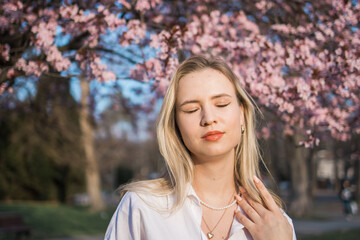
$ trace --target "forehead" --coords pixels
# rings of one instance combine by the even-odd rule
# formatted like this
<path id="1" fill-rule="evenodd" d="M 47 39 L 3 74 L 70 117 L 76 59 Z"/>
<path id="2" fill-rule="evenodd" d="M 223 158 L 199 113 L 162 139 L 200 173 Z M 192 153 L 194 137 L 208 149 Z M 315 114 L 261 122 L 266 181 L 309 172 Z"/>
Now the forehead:
<path id="1" fill-rule="evenodd" d="M 181 78 L 178 85 L 177 94 L 177 101 L 187 100 L 192 99 L 200 99 L 209 97 L 220 94 L 225 93 L 231 96 L 236 96 L 234 86 L 230 80 L 224 75 L 220 72 L 216 70 L 210 68 L 206 68 L 206 69 L 190 73 Z"/>

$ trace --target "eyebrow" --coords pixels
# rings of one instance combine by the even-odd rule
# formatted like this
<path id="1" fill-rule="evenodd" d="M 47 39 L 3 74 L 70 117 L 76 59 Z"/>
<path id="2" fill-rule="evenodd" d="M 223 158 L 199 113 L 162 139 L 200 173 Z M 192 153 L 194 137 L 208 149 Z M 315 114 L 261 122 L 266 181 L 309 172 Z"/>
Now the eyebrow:
<path id="1" fill-rule="evenodd" d="M 220 93 L 222 94 L 218 94 L 211 97 L 211 101 L 212 100 L 223 97 L 230 97 L 231 99 L 231 95 L 224 93 Z M 197 100 L 187 100 L 183 102 L 179 107 L 183 107 L 181 106 L 191 103 L 198 103 L 201 101 Z"/>

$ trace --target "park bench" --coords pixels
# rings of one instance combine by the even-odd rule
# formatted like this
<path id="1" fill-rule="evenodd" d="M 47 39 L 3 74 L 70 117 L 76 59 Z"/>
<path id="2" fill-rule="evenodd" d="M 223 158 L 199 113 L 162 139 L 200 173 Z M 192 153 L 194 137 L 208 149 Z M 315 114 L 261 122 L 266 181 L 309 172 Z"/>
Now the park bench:
<path id="1" fill-rule="evenodd" d="M 21 214 L 13 213 L 0 213 L 0 239 L 26 239 L 30 238 L 30 229 L 28 226 L 24 225 L 23 219 Z"/>

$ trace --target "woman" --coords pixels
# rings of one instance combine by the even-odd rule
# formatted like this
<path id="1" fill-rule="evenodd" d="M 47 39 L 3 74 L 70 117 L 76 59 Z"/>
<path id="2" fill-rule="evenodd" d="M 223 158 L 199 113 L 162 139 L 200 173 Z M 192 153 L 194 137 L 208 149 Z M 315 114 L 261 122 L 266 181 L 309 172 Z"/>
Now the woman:
<path id="1" fill-rule="evenodd" d="M 240 85 L 238 79 L 225 62 L 216 58 L 206 58 L 202 56 L 193 56 L 182 63 L 174 75 L 167 90 L 159 116 L 157 127 L 157 134 L 160 151 L 165 160 L 168 175 L 160 179 L 137 182 L 126 185 L 123 189 L 125 193 L 108 227 L 105 239 L 214 239 L 250 239 L 283 240 L 296 239 L 291 221 L 282 210 L 279 198 L 269 192 L 258 178 L 259 174 L 259 151 L 255 133 L 255 104 Z"/>

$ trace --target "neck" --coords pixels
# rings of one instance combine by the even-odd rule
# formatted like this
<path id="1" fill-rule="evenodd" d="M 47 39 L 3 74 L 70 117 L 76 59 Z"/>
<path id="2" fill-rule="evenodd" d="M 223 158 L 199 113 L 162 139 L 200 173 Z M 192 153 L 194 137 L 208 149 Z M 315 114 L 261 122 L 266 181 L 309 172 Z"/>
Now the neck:
<path id="1" fill-rule="evenodd" d="M 231 200 L 233 200 L 232 196 L 236 188 L 234 178 L 234 153 L 227 156 L 215 159 L 205 161 L 201 161 L 195 160 L 194 179 L 192 184 L 196 192 L 200 199 L 209 204 L 213 206 L 220 207 L 226 205 Z"/>

